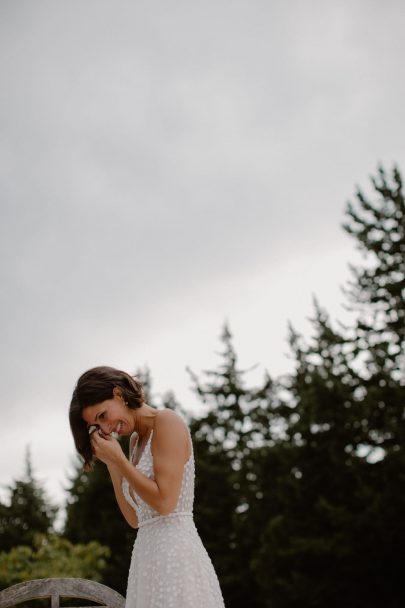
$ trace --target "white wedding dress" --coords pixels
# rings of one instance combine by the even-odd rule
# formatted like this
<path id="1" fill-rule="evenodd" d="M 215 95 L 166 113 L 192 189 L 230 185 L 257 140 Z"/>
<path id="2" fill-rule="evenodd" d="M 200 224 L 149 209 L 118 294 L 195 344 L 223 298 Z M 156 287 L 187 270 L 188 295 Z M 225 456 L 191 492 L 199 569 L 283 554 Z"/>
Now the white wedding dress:
<path id="1" fill-rule="evenodd" d="M 127 501 L 136 511 L 139 524 L 139 528 L 132 555 L 129 573 L 125 608 L 225 608 L 217 577 L 210 559 L 202 543 L 195 526 L 192 513 L 194 496 L 194 457 L 192 453 L 185 466 L 179 499 L 174 512 L 163 516 L 153 509 L 135 493 L 133 501 L 127 479 L 123 479 L 122 488 Z M 154 479 L 153 458 L 151 447 L 151 434 L 136 468 L 149 478 Z"/>

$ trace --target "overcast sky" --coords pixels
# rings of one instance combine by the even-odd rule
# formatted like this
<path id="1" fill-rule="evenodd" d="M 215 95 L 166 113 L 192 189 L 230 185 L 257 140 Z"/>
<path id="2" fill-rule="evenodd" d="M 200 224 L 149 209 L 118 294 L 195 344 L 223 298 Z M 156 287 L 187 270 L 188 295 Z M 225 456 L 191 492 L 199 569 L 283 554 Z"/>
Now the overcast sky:
<path id="1" fill-rule="evenodd" d="M 368 190 L 369 176 L 380 162 L 405 168 L 405 80 L 402 73 L 405 48 L 403 3 L 399 1 L 257 0 L 151 1 L 95 0 L 58 1 L 0 0 L 0 39 L 1 337 L 1 421 L 0 496 L 5 497 L 4 486 L 23 474 L 25 446 L 31 446 L 34 471 L 52 499 L 61 503 L 74 452 L 66 413 L 77 376 L 94 365 L 108 364 L 131 371 L 146 365 L 151 369 L 156 395 L 172 388 L 184 407 L 197 408 L 185 366 L 198 371 L 217 365 L 218 336 L 225 320 L 229 320 L 242 366 L 257 364 L 274 376 L 290 370 L 286 340 L 288 319 L 305 334 L 315 293 L 334 318 L 344 318 L 340 288 L 349 277 L 348 262 L 356 258 L 354 244 L 341 228 L 346 202 L 354 196 L 356 183 Z"/>

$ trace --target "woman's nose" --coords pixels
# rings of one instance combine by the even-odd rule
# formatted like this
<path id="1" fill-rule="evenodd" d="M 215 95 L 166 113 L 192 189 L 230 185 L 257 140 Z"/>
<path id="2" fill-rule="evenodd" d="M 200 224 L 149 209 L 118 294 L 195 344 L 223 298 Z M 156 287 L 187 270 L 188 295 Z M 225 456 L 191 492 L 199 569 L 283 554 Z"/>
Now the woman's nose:
<path id="1" fill-rule="evenodd" d="M 111 434 L 110 433 L 109 425 L 106 423 L 102 423 L 104 424 L 99 424 L 99 426 L 102 432 L 107 435 L 107 434 Z"/>

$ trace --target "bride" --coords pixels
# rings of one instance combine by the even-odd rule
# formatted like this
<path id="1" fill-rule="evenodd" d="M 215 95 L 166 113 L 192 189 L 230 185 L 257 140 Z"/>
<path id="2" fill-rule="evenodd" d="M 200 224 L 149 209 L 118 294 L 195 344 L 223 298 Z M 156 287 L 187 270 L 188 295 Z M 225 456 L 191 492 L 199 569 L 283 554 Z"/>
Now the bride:
<path id="1" fill-rule="evenodd" d="M 110 474 L 119 507 L 129 526 L 139 528 L 132 555 L 127 585 L 126 608 L 223 608 L 224 604 L 214 568 L 197 532 L 193 519 L 194 477 L 194 461 L 192 443 L 188 428 L 176 413 L 169 409 L 157 410 L 145 403 L 141 383 L 128 374 L 110 367 L 96 367 L 86 372 L 79 378 L 71 400 L 69 416 L 71 428 L 77 450 L 84 460 L 84 466 L 89 471 L 94 457 L 105 463 Z M 130 453 L 127 459 L 114 435 L 130 435 Z"/>

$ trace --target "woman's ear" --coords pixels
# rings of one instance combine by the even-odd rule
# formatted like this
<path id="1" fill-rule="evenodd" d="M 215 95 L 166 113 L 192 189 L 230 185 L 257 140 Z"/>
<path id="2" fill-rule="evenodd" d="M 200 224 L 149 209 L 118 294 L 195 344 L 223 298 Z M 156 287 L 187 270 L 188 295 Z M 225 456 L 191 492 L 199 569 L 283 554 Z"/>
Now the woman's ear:
<path id="1" fill-rule="evenodd" d="M 121 399 L 123 398 L 123 394 L 121 388 L 117 387 L 114 387 L 113 390 L 113 396 L 117 398 Z"/>

